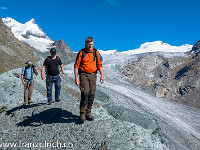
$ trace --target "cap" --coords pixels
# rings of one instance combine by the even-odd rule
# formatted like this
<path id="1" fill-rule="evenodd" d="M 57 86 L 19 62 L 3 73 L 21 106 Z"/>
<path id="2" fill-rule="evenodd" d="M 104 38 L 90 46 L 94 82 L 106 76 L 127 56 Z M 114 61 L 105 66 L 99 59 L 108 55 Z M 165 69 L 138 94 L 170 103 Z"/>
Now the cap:
<path id="1" fill-rule="evenodd" d="M 31 62 L 30 60 L 25 63 L 25 64 L 30 65 L 32 65 L 32 60 Z"/>
<path id="2" fill-rule="evenodd" d="M 55 48 L 51 48 L 50 51 L 50 53 L 56 54 L 56 49 Z"/>

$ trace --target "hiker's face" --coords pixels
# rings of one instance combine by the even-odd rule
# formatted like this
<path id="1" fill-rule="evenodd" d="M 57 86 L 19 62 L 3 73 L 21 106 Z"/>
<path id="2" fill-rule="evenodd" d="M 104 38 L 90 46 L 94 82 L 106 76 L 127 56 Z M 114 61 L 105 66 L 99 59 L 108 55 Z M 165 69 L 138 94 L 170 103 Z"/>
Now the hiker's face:
<path id="1" fill-rule="evenodd" d="M 55 56 L 57 54 L 52 52 L 51 51 L 51 56 Z"/>
<path id="2" fill-rule="evenodd" d="M 93 49 L 94 41 L 90 42 L 86 42 L 85 44 L 86 48 L 90 51 Z"/>

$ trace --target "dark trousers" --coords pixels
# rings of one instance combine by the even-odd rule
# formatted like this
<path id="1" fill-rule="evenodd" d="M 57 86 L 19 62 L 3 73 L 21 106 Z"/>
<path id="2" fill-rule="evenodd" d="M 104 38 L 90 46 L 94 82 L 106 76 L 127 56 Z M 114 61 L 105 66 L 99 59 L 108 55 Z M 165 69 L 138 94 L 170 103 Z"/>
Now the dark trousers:
<path id="1" fill-rule="evenodd" d="M 34 81 L 30 82 L 32 83 L 26 82 L 25 81 L 24 90 L 24 101 L 29 100 L 31 99 L 33 91 L 34 85 Z"/>
<path id="2" fill-rule="evenodd" d="M 51 76 L 47 75 L 46 80 L 47 95 L 47 97 L 48 101 L 52 101 L 52 88 L 54 82 L 55 85 L 55 100 L 58 99 L 59 99 L 61 87 L 61 79 L 59 75 L 53 76 Z"/>
<path id="3" fill-rule="evenodd" d="M 80 86 L 81 94 L 80 111 L 80 115 L 90 115 L 91 113 L 91 111 L 94 100 L 96 88 L 96 82 L 97 76 L 98 75 L 94 74 L 81 73 L 79 77 L 80 77 Z"/>

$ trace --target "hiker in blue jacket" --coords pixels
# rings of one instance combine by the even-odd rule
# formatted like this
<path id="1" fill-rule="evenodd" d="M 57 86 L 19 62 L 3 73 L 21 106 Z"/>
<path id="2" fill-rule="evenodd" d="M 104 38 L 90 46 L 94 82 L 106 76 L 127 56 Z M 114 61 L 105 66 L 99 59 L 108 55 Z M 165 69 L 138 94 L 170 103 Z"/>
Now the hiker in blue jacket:
<path id="1" fill-rule="evenodd" d="M 24 64 L 27 64 L 27 66 L 22 69 L 21 77 L 23 85 L 24 85 L 24 104 L 26 104 L 28 100 L 28 105 L 29 104 L 33 103 L 31 101 L 31 99 L 32 95 L 34 86 L 34 75 L 38 75 L 37 69 L 32 63 L 32 61 L 29 61 Z"/>

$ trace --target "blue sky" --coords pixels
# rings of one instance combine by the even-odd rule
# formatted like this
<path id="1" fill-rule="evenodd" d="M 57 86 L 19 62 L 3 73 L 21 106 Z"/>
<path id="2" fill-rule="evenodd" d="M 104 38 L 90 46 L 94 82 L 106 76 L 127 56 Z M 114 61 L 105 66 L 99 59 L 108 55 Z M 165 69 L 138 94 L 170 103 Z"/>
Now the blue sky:
<path id="1" fill-rule="evenodd" d="M 63 39 L 70 47 L 73 51 L 77 51 L 84 47 L 84 41 L 87 36 L 92 36 L 95 41 L 95 48 L 105 50 L 111 50 L 116 49 L 119 51 L 129 50 L 139 48 L 140 45 L 146 42 L 151 42 L 159 40 L 174 46 L 179 46 L 183 44 L 190 44 L 194 45 L 199 39 L 200 31 L 200 13 L 199 8 L 200 4 L 200 0 L 123 0 L 0 0 L 0 17 L 4 18 L 7 17 L 11 17 L 19 22 L 24 23 L 35 17 L 36 22 L 44 31 L 48 36 L 54 40 Z"/>

